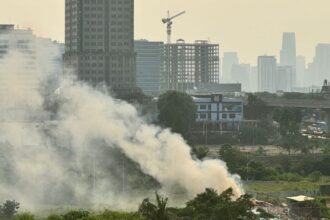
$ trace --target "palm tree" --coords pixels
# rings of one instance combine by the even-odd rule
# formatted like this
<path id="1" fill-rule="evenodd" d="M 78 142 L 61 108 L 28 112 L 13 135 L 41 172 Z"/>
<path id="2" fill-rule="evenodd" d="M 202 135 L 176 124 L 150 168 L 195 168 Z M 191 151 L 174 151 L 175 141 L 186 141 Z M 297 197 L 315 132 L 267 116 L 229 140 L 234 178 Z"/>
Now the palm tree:
<path id="1" fill-rule="evenodd" d="M 139 208 L 139 213 L 148 220 L 169 220 L 169 216 L 167 211 L 167 207 L 168 198 L 165 198 L 161 197 L 156 191 L 156 200 L 157 204 L 156 205 L 150 202 L 150 201 L 148 198 L 144 199 L 142 203 Z"/>

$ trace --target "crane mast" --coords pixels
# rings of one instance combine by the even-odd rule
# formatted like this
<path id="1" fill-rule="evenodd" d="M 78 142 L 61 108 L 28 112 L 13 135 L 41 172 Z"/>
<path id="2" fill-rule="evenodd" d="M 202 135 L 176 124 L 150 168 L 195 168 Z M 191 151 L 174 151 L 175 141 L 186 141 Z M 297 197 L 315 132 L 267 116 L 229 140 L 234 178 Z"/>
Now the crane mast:
<path id="1" fill-rule="evenodd" d="M 182 12 L 171 17 L 169 11 L 166 13 L 168 13 L 167 18 L 163 18 L 162 21 L 163 23 L 167 25 L 167 43 L 170 44 L 171 42 L 172 27 L 173 21 L 172 21 L 173 19 L 178 17 L 186 13 L 185 11 Z"/>

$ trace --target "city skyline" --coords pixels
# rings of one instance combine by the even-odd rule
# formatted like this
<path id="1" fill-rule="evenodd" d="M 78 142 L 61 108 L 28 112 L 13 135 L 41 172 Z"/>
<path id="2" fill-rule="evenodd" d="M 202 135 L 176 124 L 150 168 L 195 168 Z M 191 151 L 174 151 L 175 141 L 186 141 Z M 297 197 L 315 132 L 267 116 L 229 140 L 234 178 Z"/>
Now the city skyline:
<path id="1" fill-rule="evenodd" d="M 327 12 L 330 2 L 326 0 L 309 1 L 305 0 L 293 0 L 289 2 L 282 0 L 252 0 L 248 2 L 244 0 L 234 0 L 229 3 L 224 1 L 206 0 L 202 2 L 193 2 L 169 0 L 137 0 L 135 14 L 135 39 L 166 40 L 165 26 L 159 20 L 166 15 L 167 8 L 174 14 L 186 9 L 186 14 L 174 22 L 173 31 L 173 40 L 182 38 L 189 42 L 196 40 L 209 40 L 213 43 L 219 43 L 221 52 L 232 51 L 238 52 L 240 60 L 245 63 L 256 64 L 257 56 L 265 54 L 279 56 L 283 32 L 295 32 L 297 40 L 297 55 L 305 55 L 308 63 L 313 60 L 316 44 L 330 42 L 330 32 L 328 28 L 330 21 L 330 16 Z M 38 36 L 47 37 L 64 42 L 64 1 L 52 0 L 31 0 L 28 5 L 22 7 L 22 2 L 18 0 L 14 0 L 3 3 L 0 9 L 0 23 L 13 23 L 25 28 L 31 27 Z M 244 40 L 240 39 L 244 32 Z M 38 19 L 42 17 L 47 19 Z M 53 10 L 45 10 L 51 8 Z"/>

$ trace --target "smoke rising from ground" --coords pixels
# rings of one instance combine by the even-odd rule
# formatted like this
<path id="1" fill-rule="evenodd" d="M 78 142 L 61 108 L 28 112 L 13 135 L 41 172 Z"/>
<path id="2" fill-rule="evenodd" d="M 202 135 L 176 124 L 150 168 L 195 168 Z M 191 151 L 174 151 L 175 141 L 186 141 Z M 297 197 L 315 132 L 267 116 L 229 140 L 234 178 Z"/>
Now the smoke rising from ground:
<path id="1" fill-rule="evenodd" d="M 191 157 L 190 149 L 181 136 L 147 123 L 141 118 L 135 107 L 125 102 L 112 98 L 107 94 L 94 89 L 83 83 L 78 83 L 71 79 L 62 77 L 58 82 L 59 88 L 55 91 L 48 91 L 49 96 L 41 95 L 40 91 L 45 91 L 45 77 L 40 77 L 42 73 L 28 74 L 33 79 L 39 81 L 39 86 L 29 88 L 27 93 L 26 88 L 16 86 L 21 80 L 20 76 L 26 71 L 19 66 L 26 61 L 26 57 L 14 51 L 3 60 L 7 71 L 0 71 L 2 76 L 10 76 L 12 88 L 1 93 L 1 98 L 6 102 L 0 102 L 1 117 L 0 136 L 0 196 L 1 200 L 14 199 L 22 203 L 23 208 L 39 209 L 57 206 L 92 207 L 109 206 L 116 209 L 135 209 L 145 196 L 152 196 L 153 192 L 157 190 L 169 197 L 173 201 L 179 203 L 194 196 L 209 187 L 222 191 L 230 187 L 234 189 L 235 194 L 239 196 L 242 192 L 239 182 L 239 178 L 228 173 L 226 165 L 218 160 L 195 160 Z M 47 119 L 49 115 L 53 115 L 54 120 Z"/>

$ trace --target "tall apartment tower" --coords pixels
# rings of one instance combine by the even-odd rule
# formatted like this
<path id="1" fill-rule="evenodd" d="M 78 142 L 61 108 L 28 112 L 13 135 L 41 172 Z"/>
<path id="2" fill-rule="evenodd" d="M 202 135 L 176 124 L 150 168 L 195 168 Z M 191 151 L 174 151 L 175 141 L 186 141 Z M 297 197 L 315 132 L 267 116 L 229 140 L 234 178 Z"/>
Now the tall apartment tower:
<path id="1" fill-rule="evenodd" d="M 293 32 L 285 32 L 283 33 L 282 48 L 280 54 L 280 65 L 283 66 L 291 66 L 292 68 L 292 82 L 293 86 L 296 86 L 296 61 L 296 42 L 295 33 Z"/>
<path id="2" fill-rule="evenodd" d="M 94 86 L 101 83 L 104 83 L 119 96 L 134 92 L 136 86 L 135 65 L 134 40 L 134 0 L 65 0 L 65 54 L 64 56 L 66 68 L 70 68 L 77 76 L 79 80 L 85 81 Z"/>
<path id="3" fill-rule="evenodd" d="M 273 56 L 259 56 L 258 59 L 258 90 L 261 92 L 268 92 L 272 93 L 276 92 L 277 88 L 277 62 L 275 57 Z"/>

